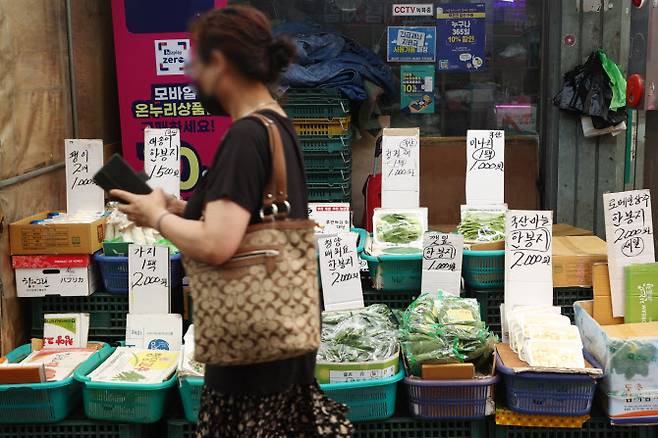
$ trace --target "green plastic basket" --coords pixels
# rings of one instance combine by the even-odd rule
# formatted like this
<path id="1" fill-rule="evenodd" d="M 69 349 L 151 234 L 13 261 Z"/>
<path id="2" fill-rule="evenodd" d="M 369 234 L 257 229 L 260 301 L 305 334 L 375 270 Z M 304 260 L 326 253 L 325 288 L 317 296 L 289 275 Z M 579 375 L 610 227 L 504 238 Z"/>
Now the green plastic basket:
<path id="1" fill-rule="evenodd" d="M 363 259 L 367 261 L 373 286 L 377 290 L 381 290 L 387 292 L 402 292 L 406 291 L 419 292 L 421 288 L 422 262 L 422 254 L 402 255 L 383 255 L 375 257 L 363 252 L 361 255 Z"/>
<path id="2" fill-rule="evenodd" d="M 505 268 L 505 250 L 477 251 L 464 249 L 463 260 L 462 273 L 466 287 L 481 290 L 496 289 L 504 286 Z"/>
<path id="3" fill-rule="evenodd" d="M 301 137 L 309 136 L 314 137 L 323 136 L 332 137 L 343 136 L 347 135 L 350 130 L 351 119 L 348 115 L 347 117 L 335 118 L 301 118 L 293 119 L 293 124 L 298 135 Z"/>
<path id="4" fill-rule="evenodd" d="M 204 382 L 203 377 L 196 377 L 184 376 L 179 378 L 179 391 L 186 420 L 189 422 L 196 423 L 198 418 Z"/>
<path id="5" fill-rule="evenodd" d="M 344 185 L 351 186 L 351 170 L 346 171 L 342 170 L 335 171 L 325 170 L 309 170 L 307 172 L 307 182 L 310 184 L 324 184 L 346 186 Z"/>
<path id="6" fill-rule="evenodd" d="M 31 336 L 39 338 L 43 336 L 43 315 L 49 313 L 90 313 L 90 319 L 89 340 L 116 341 L 125 339 L 126 317 L 128 310 L 128 295 L 109 294 L 96 292 L 90 296 L 82 297 L 72 297 L 50 296 L 30 299 L 32 322 Z"/>
<path id="7" fill-rule="evenodd" d="M 348 100 L 333 96 L 325 96 L 318 95 L 314 96 L 308 96 L 300 98 L 293 98 L 285 99 L 283 103 L 283 109 L 291 119 L 299 119 L 322 118 L 320 119 L 343 118 L 348 117 L 350 113 L 350 106 Z"/>
<path id="8" fill-rule="evenodd" d="M 310 202 L 351 202 L 351 183 L 341 184 L 326 184 L 308 183 L 308 196 Z"/>
<path id="9" fill-rule="evenodd" d="M 306 170 L 310 172 L 323 171 L 343 172 L 349 174 L 352 168 L 352 160 L 351 153 L 339 152 L 338 153 L 328 154 L 304 154 L 304 163 Z"/>
<path id="10" fill-rule="evenodd" d="M 172 419 L 167 422 L 167 438 L 196 438 L 196 424 L 187 421 L 182 419 Z"/>
<path id="11" fill-rule="evenodd" d="M 87 376 L 109 357 L 114 352 L 115 348 L 106 348 L 93 357 L 87 362 L 76 370 L 74 378 L 83 384 L 83 394 L 84 410 L 87 417 L 97 420 L 147 424 L 159 421 L 162 417 L 167 406 L 168 399 L 177 381 L 176 373 L 168 380 L 159 384 L 137 384 L 94 382 Z"/>
<path id="12" fill-rule="evenodd" d="M 312 136 L 300 138 L 300 142 L 302 151 L 305 156 L 309 154 L 335 154 L 339 153 L 346 154 L 350 154 L 351 152 L 352 133 L 349 130 L 345 135 L 333 137 L 328 137 L 324 136 L 314 137 Z"/>
<path id="13" fill-rule="evenodd" d="M 357 382 L 353 382 L 326 384 L 320 385 L 321 389 L 325 392 L 327 396 L 338 402 L 346 405 L 349 409 L 347 414 L 347 418 L 352 421 L 371 421 L 389 418 L 394 415 L 396 403 L 397 383 L 403 379 L 405 375 L 404 370 L 401 364 L 400 369 L 396 375 L 386 379 Z"/>
<path id="14" fill-rule="evenodd" d="M 80 384 L 71 376 L 63 380 L 55 382 L 50 382 L 26 384 L 10 384 L 0 385 L 0 424 L 14 424 L 29 423 L 33 424 L 58 422 L 64 420 L 80 403 Z M 15 349 L 6 356 L 9 363 L 19 363 L 32 352 L 31 344 L 25 344 Z M 101 354 L 102 350 L 90 357 L 82 366 L 91 362 Z"/>
<path id="15" fill-rule="evenodd" d="M 68 419 L 54 424 L 20 424 L 10 425 L 4 424 L 0 425 L 0 438 L 87 438 L 91 437 L 110 438 L 140 438 L 144 436 L 149 436 L 143 429 L 142 425 L 101 422 L 98 422 L 83 418 L 79 415 L 75 415 L 75 418 Z"/>
<path id="16" fill-rule="evenodd" d="M 486 420 L 481 420 L 465 421 L 461 420 L 439 421 L 425 421 L 409 418 L 402 418 L 396 417 L 380 422 L 367 422 L 355 424 L 356 432 L 353 438 L 487 438 L 488 424 Z"/>

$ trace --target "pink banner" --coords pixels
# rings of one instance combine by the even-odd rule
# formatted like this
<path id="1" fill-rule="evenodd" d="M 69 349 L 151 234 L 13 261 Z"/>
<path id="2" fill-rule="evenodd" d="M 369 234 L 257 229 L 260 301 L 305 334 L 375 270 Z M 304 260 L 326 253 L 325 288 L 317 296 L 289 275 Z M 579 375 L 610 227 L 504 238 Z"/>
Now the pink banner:
<path id="1" fill-rule="evenodd" d="M 125 159 L 137 170 L 143 170 L 143 145 L 145 128 L 179 128 L 181 135 L 181 193 L 185 198 L 196 186 L 202 173 L 211 163 L 218 146 L 230 123 L 229 118 L 209 116 L 197 99 L 196 91 L 185 74 L 185 66 L 191 53 L 188 27 L 195 17 L 212 8 L 225 6 L 228 0 L 112 0 L 113 20 L 123 153 Z"/>

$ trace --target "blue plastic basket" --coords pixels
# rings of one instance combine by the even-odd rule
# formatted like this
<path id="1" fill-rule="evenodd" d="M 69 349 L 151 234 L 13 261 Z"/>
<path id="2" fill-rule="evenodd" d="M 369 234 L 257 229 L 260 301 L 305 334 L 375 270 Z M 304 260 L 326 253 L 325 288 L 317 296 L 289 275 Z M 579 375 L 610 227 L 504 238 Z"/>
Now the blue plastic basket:
<path id="1" fill-rule="evenodd" d="M 179 391 L 186 420 L 192 423 L 197 423 L 204 382 L 204 377 L 198 377 L 184 376 L 179 378 Z"/>
<path id="2" fill-rule="evenodd" d="M 509 409 L 523 414 L 567 416 L 584 416 L 590 413 L 597 382 L 601 377 L 579 374 L 551 373 L 524 372 L 516 373 L 510 368 L 505 366 L 496 353 L 496 368 L 502 374 L 507 396 L 507 405 Z M 585 358 L 596 368 L 600 368 L 599 364 L 586 353 Z"/>
<path id="3" fill-rule="evenodd" d="M 505 264 L 505 250 L 476 251 L 465 249 L 463 255 L 463 260 L 462 273 L 464 280 L 465 286 L 470 289 L 485 290 L 502 288 L 504 286 Z"/>
<path id="4" fill-rule="evenodd" d="M 0 385 L 0 424 L 18 424 L 29 423 L 33 424 L 54 423 L 64 420 L 81 402 L 80 392 L 81 388 L 79 383 L 71 376 L 63 380 L 55 382 L 50 382 L 26 384 L 10 384 Z M 25 344 L 15 349 L 6 356 L 9 363 L 19 363 L 32 352 L 31 344 Z M 94 354 L 87 362 L 91 360 L 101 352 Z"/>
<path id="5" fill-rule="evenodd" d="M 400 371 L 394 376 L 384 379 L 365 381 L 340 383 L 322 384 L 320 386 L 327 396 L 336 401 L 346 405 L 349 409 L 347 414 L 347 418 L 352 421 L 371 421 L 380 420 L 392 417 L 395 411 L 397 387 L 397 383 L 404 379 L 404 368 L 400 364 Z"/>
<path id="6" fill-rule="evenodd" d="M 373 286 L 376 290 L 382 290 L 386 292 L 393 292 L 410 291 L 415 292 L 420 291 L 421 287 L 422 263 L 422 254 L 402 255 L 388 255 L 372 256 L 362 251 L 361 256 L 368 264 Z"/>
<path id="7" fill-rule="evenodd" d="M 159 421 L 163 416 L 172 390 L 176 384 L 177 378 L 175 372 L 169 380 L 156 384 L 141 384 L 94 382 L 87 376 L 115 352 L 115 348 L 106 348 L 79 367 L 74 374 L 74 379 L 83 384 L 83 398 L 85 415 L 89 418 L 99 420 L 120 422 L 149 424 Z"/>
<path id="8" fill-rule="evenodd" d="M 464 380 L 454 380 L 434 381 L 408 377 L 404 381 L 408 393 L 410 413 L 415 417 L 428 420 L 467 419 L 483 419 L 487 414 L 487 405 L 493 397 L 494 386 L 499 380 L 499 376 L 495 375 L 487 378 Z"/>
<path id="9" fill-rule="evenodd" d="M 94 260 L 98 263 L 106 292 L 114 294 L 124 294 L 128 293 L 129 288 L 128 257 L 120 256 L 104 256 L 100 250 L 94 256 Z M 183 269 L 180 253 L 170 256 L 170 289 L 178 288 L 182 285 Z"/>

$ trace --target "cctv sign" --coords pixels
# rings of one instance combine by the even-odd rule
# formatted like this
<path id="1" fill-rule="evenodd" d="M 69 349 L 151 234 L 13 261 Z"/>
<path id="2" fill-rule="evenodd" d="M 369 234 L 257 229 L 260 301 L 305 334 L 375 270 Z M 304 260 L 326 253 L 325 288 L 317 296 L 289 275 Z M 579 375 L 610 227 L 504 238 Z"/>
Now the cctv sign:
<path id="1" fill-rule="evenodd" d="M 433 16 L 433 4 L 392 4 L 392 16 Z"/>

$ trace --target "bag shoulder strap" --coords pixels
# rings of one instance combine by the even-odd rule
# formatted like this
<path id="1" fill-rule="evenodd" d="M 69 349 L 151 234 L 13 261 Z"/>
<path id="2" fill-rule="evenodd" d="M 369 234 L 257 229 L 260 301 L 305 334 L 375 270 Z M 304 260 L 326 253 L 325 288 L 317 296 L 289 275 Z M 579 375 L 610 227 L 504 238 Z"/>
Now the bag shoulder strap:
<path id="1" fill-rule="evenodd" d="M 271 176 L 264 189 L 263 198 L 263 206 L 260 213 L 262 220 L 269 219 L 285 219 L 290 211 L 290 205 L 288 200 L 287 181 L 287 173 L 284 149 L 282 138 L 278 127 L 274 121 L 267 117 L 259 113 L 255 113 L 251 116 L 260 121 L 265 127 L 268 133 L 269 142 L 272 160 L 272 171 Z"/>

